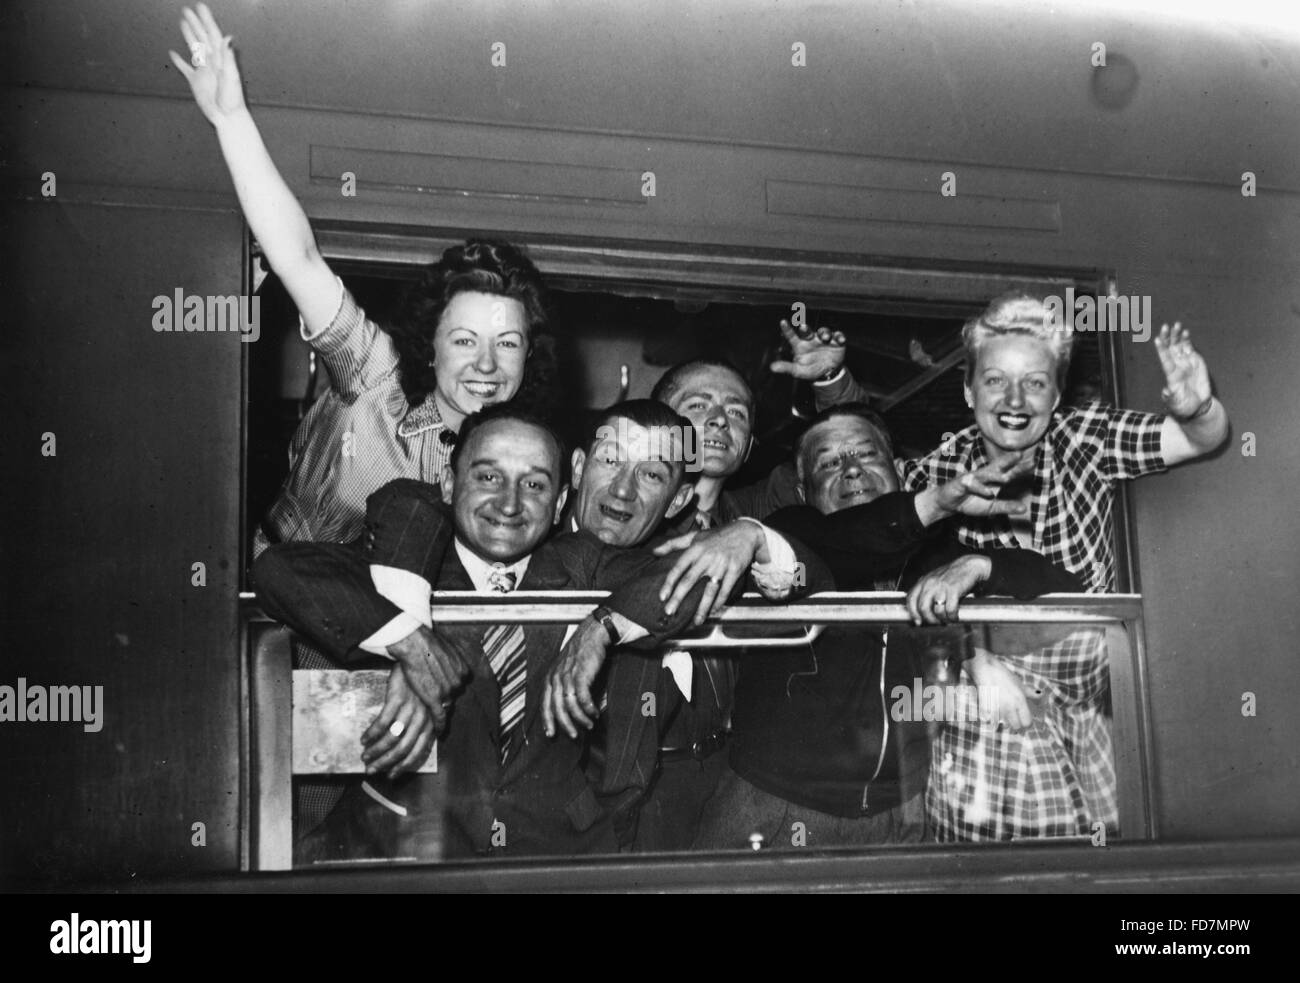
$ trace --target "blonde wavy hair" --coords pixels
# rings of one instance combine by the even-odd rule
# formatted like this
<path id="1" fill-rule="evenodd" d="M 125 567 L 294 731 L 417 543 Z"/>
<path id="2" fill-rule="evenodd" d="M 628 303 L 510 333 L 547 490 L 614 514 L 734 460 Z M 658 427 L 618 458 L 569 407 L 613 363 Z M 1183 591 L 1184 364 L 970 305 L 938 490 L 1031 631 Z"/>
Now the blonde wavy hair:
<path id="1" fill-rule="evenodd" d="M 1071 358 L 1074 336 L 1071 318 L 1074 312 L 1063 312 L 1064 317 L 1056 317 L 1046 303 L 1047 295 L 1034 295 L 1021 291 L 1014 291 L 995 298 L 980 315 L 967 321 L 963 326 L 962 339 L 966 354 L 965 378 L 968 386 L 972 383 L 979 351 L 991 339 L 1013 335 L 1020 335 L 1034 338 L 1046 345 L 1055 363 L 1057 389 L 1064 393 Z"/>

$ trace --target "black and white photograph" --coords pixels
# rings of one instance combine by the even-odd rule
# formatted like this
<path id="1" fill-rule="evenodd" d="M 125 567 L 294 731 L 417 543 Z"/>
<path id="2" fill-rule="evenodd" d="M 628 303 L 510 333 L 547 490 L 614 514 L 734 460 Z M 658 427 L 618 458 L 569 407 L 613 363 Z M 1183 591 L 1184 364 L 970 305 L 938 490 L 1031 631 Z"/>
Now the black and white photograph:
<path id="1" fill-rule="evenodd" d="M 1018 895 L 1019 924 L 959 900 L 943 935 L 1020 929 L 1059 930 L 1034 894 L 1108 896 L 1075 949 L 1082 965 L 1202 960 L 1231 973 L 1253 957 L 1250 917 L 1225 896 L 1300 892 L 1300 440 L 1285 431 L 1300 419 L 1300 6 L 1286 0 L 368 0 L 11 0 L 0 13 L 6 79 L 0 125 L 5 234 L 3 635 L 0 639 L 0 891 L 46 899 L 32 933 L 13 931 L 5 947 L 78 967 L 201 964 L 150 912 L 206 894 L 215 919 L 263 920 L 212 895 L 667 893 Z M 917 945 L 932 932 L 913 902 L 890 932 Z"/>

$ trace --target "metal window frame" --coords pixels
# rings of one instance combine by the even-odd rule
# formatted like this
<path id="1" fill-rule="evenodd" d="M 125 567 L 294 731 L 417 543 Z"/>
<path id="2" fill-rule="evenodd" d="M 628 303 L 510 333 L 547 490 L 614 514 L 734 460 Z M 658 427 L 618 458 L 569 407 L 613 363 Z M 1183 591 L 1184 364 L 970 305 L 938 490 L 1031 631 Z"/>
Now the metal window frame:
<path id="1" fill-rule="evenodd" d="M 312 223 L 320 251 L 339 272 L 362 270 L 401 277 L 437 259 L 446 248 L 472 237 L 501 237 L 524 247 L 555 290 L 585 290 L 662 299 L 755 303 L 767 299 L 797 297 L 812 307 L 890 315 L 965 317 L 995 296 L 1010 289 L 1066 289 L 1102 297 L 1119 288 L 1115 269 L 1020 266 L 1008 273 L 1005 264 L 929 261 L 885 256 L 703 244 L 602 239 L 505 230 L 389 225 L 326 220 Z M 1132 503 L 1127 487 L 1121 484 L 1116 493 L 1114 530 L 1117 588 L 1140 593 Z M 1103 386 L 1114 405 L 1124 405 L 1124 376 L 1118 336 L 1110 332 L 1099 338 Z M 255 277 L 252 265 L 256 247 L 250 246 L 245 257 L 250 290 Z M 892 394 L 896 403 L 918 390 Z M 241 478 L 241 512 L 247 494 Z M 240 526 L 247 533 L 248 516 Z"/>
<path id="2" fill-rule="evenodd" d="M 506 238 L 524 247 L 555 290 L 588 290 L 661 299 L 708 300 L 754 303 L 770 298 L 796 296 L 813 307 L 880 314 L 963 317 L 998 294 L 1014 288 L 1063 290 L 1069 287 L 1101 297 L 1118 286 L 1115 270 L 1021 266 L 1009 274 L 1003 264 L 927 261 L 868 255 L 687 243 L 623 241 L 502 230 L 388 225 L 325 220 L 312 224 L 320 252 L 341 274 L 355 271 L 404 277 L 437 259 L 446 248 L 473 236 Z M 1135 558 L 1136 543 L 1130 498 L 1123 486 L 1118 491 L 1114 523 L 1118 589 L 1140 591 Z M 1123 404 L 1123 375 L 1117 336 L 1109 333 L 1100 339 L 1104 386 L 1117 406 Z M 248 425 L 246 410 L 241 414 L 240 511 L 241 553 L 247 561 L 253 518 L 246 514 Z M 251 293 L 260 279 L 254 265 L 261 252 L 248 232 L 243 245 L 245 291 Z M 241 387 L 247 407 L 249 351 L 243 351 Z"/>
<path id="3" fill-rule="evenodd" d="M 669 299 L 696 299 L 752 302 L 776 295 L 796 295 L 811 306 L 872 313 L 962 316 L 997 294 L 1016 287 L 1073 287 L 1101 295 L 1116 281 L 1114 270 L 1020 267 L 1009 275 L 1002 264 L 944 263 L 880 256 L 748 248 L 726 245 L 632 242 L 483 229 L 407 227 L 325 221 L 313 223 L 320 251 L 340 273 L 358 268 L 400 276 L 432 261 L 448 246 L 474 236 L 499 236 L 524 246 L 555 289 L 592 290 Z M 1142 828 L 1147 838 L 1158 837 L 1150 740 L 1151 724 L 1140 594 L 1089 595 L 1137 605 L 1128 665 L 1111 667 L 1117 768 L 1131 778 L 1120 781 L 1121 804 L 1141 801 L 1139 826 L 1122 822 L 1122 829 Z M 255 713 L 258 681 L 250 671 L 250 623 L 259 620 L 254 595 L 240 593 L 246 631 L 241 631 L 241 760 L 250 765 L 257 754 Z M 1121 487 L 1116 505 L 1117 572 L 1121 589 L 1139 590 L 1130 497 Z M 255 848 L 250 835 L 255 781 L 247 765 L 241 772 L 241 869 L 253 869 Z M 1101 343 L 1104 383 L 1117 403 L 1122 403 L 1123 377 L 1116 338 L 1108 335 Z M 248 425 L 246 410 L 241 416 L 240 500 L 241 553 L 247 554 L 252 520 L 246 513 Z M 242 254 L 246 292 L 254 290 L 257 247 L 247 235 Z M 247 404 L 249 351 L 242 352 L 241 387 Z M 961 621 L 974 617 L 984 601 L 964 601 Z M 1095 602 L 1081 599 L 1080 614 Z M 1023 604 L 1003 608 L 1006 615 Z M 882 610 L 880 624 L 890 621 Z"/>
<path id="4" fill-rule="evenodd" d="M 667 299 L 752 302 L 765 296 L 797 297 L 812 306 L 900 315 L 962 316 L 1008 289 L 1043 287 L 1105 289 L 1102 270 L 1020 266 L 1008 274 L 1004 264 L 926 261 L 869 255 L 693 243 L 626 241 L 503 230 L 369 225 L 337 221 L 321 221 L 312 224 L 322 256 L 345 273 L 350 268 L 400 276 L 436 260 L 446 248 L 474 237 L 502 238 L 523 247 L 550 284 L 559 289 L 588 290 Z"/>

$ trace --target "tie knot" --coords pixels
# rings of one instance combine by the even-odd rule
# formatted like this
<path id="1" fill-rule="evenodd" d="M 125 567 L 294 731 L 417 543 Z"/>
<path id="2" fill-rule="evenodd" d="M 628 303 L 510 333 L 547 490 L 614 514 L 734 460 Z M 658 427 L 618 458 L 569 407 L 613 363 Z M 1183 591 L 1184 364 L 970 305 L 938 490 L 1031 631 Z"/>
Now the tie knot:
<path id="1" fill-rule="evenodd" d="M 493 590 L 504 593 L 511 592 L 515 587 L 517 580 L 517 575 L 512 571 L 507 571 L 502 564 L 493 564 L 488 573 L 488 583 Z"/>

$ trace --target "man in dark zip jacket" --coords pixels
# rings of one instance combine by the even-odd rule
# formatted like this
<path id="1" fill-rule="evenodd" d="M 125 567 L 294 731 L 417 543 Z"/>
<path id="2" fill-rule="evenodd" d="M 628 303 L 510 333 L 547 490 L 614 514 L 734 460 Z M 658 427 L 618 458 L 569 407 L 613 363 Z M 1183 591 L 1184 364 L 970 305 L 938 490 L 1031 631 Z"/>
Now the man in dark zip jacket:
<path id="1" fill-rule="evenodd" d="M 924 795 L 930 757 L 925 721 L 890 712 L 898 685 L 911 692 L 923 674 L 914 637 L 904 644 L 905 629 L 887 632 L 864 626 L 829 626 L 815 642 L 745 657 L 736 688 L 728 769 L 706 808 L 696 848 L 735 848 L 750 845 L 755 833 L 773 848 L 918 841 L 925 838 Z M 916 495 L 899 493 L 888 434 L 882 421 L 865 406 L 850 404 L 819 413 L 794 448 L 805 505 L 781 509 L 764 520 L 772 529 L 799 539 L 826 561 L 840 589 L 912 589 L 908 602 L 915 622 L 942 623 L 954 614 L 959 597 L 972 592 L 1028 597 L 1083 589 L 1077 578 L 1030 550 L 999 549 L 981 554 L 957 545 L 943 530 L 942 518 L 951 511 Z M 1004 701 L 991 712 L 1006 714 L 1010 726 L 1024 698 L 1011 679 L 996 678 Z"/>

